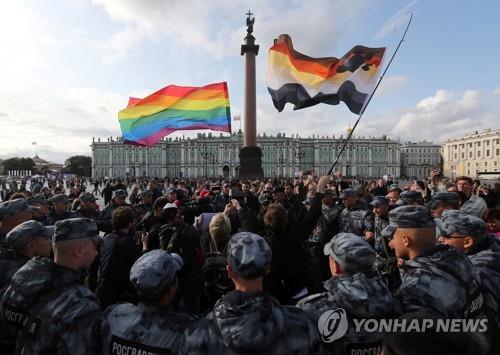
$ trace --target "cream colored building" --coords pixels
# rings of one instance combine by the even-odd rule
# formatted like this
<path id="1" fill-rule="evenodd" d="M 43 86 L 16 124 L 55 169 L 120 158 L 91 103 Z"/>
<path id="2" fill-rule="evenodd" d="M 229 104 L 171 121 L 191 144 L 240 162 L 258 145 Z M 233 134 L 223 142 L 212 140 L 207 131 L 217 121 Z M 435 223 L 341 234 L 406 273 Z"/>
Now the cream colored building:
<path id="1" fill-rule="evenodd" d="M 476 179 L 481 173 L 490 172 L 488 173 L 500 172 L 500 130 L 493 130 L 489 129 L 481 132 L 476 131 L 463 137 L 449 139 L 443 146 L 443 175 L 453 178 L 465 175 Z"/>

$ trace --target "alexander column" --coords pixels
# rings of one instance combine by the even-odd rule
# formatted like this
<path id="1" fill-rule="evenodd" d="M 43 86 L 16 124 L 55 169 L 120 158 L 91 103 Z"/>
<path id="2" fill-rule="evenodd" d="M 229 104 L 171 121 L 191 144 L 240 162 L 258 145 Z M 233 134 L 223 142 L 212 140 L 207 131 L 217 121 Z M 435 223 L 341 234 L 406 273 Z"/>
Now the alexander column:
<path id="1" fill-rule="evenodd" d="M 239 153 L 240 167 L 240 178 L 258 178 L 263 177 L 262 163 L 261 159 L 262 155 L 260 148 L 256 145 L 256 78 L 255 59 L 258 54 L 259 46 L 255 44 L 255 39 L 252 34 L 255 17 L 250 17 L 253 15 L 250 11 L 246 14 L 247 34 L 245 38 L 245 43 L 241 47 L 241 55 L 244 55 L 245 59 L 244 102 L 244 144 Z"/>

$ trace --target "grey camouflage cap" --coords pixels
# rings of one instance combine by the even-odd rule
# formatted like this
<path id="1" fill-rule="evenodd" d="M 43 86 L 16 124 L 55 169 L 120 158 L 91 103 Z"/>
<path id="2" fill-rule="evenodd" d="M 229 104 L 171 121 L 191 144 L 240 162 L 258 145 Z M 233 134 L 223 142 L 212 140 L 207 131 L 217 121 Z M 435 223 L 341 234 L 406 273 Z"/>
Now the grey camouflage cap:
<path id="1" fill-rule="evenodd" d="M 114 190 L 112 195 L 112 199 L 117 198 L 115 197 L 122 198 L 126 198 L 128 195 L 126 191 L 127 190 L 121 189 L 117 189 L 119 190 Z"/>
<path id="2" fill-rule="evenodd" d="M 392 236 L 397 228 L 430 228 L 435 227 L 434 222 L 429 210 L 423 206 L 409 205 L 407 206 L 401 206 L 394 209 L 389 212 L 389 225 L 382 231 L 382 235 L 386 237 Z"/>
<path id="3" fill-rule="evenodd" d="M 369 204 L 374 207 L 379 207 L 383 205 L 389 205 L 389 200 L 387 197 L 383 196 L 375 196 L 373 200 L 373 201 Z"/>
<path id="4" fill-rule="evenodd" d="M 416 191 L 411 190 L 407 190 L 400 193 L 400 197 L 398 201 L 396 203 L 397 206 L 402 206 L 410 204 L 413 204 L 417 202 L 423 204 L 423 197 L 421 193 Z"/>
<path id="5" fill-rule="evenodd" d="M 343 273 L 348 274 L 353 274 L 370 270 L 375 262 L 376 256 L 375 250 L 362 238 L 352 233 L 339 233 L 332 238 L 324 247 L 324 254 L 328 256 L 332 256 L 338 264 L 340 264 Z"/>
<path id="6" fill-rule="evenodd" d="M 80 194 L 79 199 L 82 202 L 95 202 L 97 199 L 92 193 L 86 192 Z"/>
<path id="7" fill-rule="evenodd" d="M 37 195 L 29 197 L 27 201 L 29 205 L 33 205 L 38 204 L 43 205 L 47 205 L 50 203 L 44 194 L 37 194 Z"/>
<path id="8" fill-rule="evenodd" d="M 478 238 L 483 238 L 486 234 L 486 223 L 481 219 L 466 213 L 460 210 L 444 210 L 441 216 L 441 219 L 437 219 L 436 222 L 441 235 L 448 236 L 454 233 L 458 233 Z"/>
<path id="9" fill-rule="evenodd" d="M 159 249 L 155 249 L 141 256 L 132 266 L 130 272 L 130 280 L 137 291 L 139 296 L 148 296 L 150 299 L 161 295 L 167 285 L 171 284 L 177 273 L 183 267 L 183 261 L 182 257 L 174 253 L 170 254 L 164 250 Z"/>
<path id="10" fill-rule="evenodd" d="M 340 194 L 339 198 L 342 199 L 349 197 L 359 197 L 359 193 L 354 189 L 352 188 L 349 188 L 342 190 Z"/>
<path id="11" fill-rule="evenodd" d="M 231 268 L 236 274 L 244 279 L 253 279 L 264 275 L 267 271 L 272 259 L 272 251 L 265 239 L 258 235 L 248 232 L 240 232 L 231 237 L 228 243 L 227 250 L 227 257 L 228 263 Z"/>
<path id="12" fill-rule="evenodd" d="M 96 223 L 94 220 L 86 218 L 71 218 L 65 220 L 57 221 L 55 224 L 55 229 L 53 237 L 53 242 L 57 242 L 64 241 L 82 239 L 92 239 L 99 242 L 99 236 Z"/>
<path id="13" fill-rule="evenodd" d="M 58 195 L 54 195 L 51 199 L 51 202 L 54 203 L 65 203 L 65 204 L 69 203 L 69 198 L 64 194 L 56 194 Z"/>
<path id="14" fill-rule="evenodd" d="M 402 190 L 397 184 L 393 184 L 389 186 L 388 190 L 389 192 L 392 191 L 396 191 L 401 192 Z"/>
<path id="15" fill-rule="evenodd" d="M 459 202 L 459 197 L 458 193 L 454 192 L 439 192 L 435 194 L 434 194 L 431 201 L 430 206 L 431 209 L 436 209 L 441 202 L 448 203 L 457 204 L 458 206 Z"/>
<path id="16" fill-rule="evenodd" d="M 26 212 L 32 213 L 33 209 L 29 207 L 27 201 L 23 198 L 16 199 L 7 201 L 0 203 L 0 220 L 10 217 L 14 216 L 19 213 Z"/>
<path id="17" fill-rule="evenodd" d="M 39 222 L 33 220 L 29 220 L 15 227 L 8 233 L 6 237 L 6 241 L 8 246 L 14 249 L 22 249 L 26 244 L 32 240 L 36 239 L 38 237 L 42 237 L 50 239 L 54 232 L 54 226 L 45 226 Z"/>
<path id="18" fill-rule="evenodd" d="M 177 193 L 177 190 L 175 188 L 171 187 L 166 190 L 166 194 L 175 193 Z"/>

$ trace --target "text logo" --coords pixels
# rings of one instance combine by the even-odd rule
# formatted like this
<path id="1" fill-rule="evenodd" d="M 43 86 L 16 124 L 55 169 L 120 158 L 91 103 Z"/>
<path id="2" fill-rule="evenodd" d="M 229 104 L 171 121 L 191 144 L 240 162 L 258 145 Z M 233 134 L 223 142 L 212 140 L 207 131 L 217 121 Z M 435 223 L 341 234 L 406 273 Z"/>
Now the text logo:
<path id="1" fill-rule="evenodd" d="M 330 343 L 334 341 L 343 337 L 346 333 L 348 329 L 348 324 L 346 312 L 343 308 L 339 308 L 334 310 L 329 310 L 323 313 L 319 318 L 317 326 L 322 338 L 323 342 Z"/>

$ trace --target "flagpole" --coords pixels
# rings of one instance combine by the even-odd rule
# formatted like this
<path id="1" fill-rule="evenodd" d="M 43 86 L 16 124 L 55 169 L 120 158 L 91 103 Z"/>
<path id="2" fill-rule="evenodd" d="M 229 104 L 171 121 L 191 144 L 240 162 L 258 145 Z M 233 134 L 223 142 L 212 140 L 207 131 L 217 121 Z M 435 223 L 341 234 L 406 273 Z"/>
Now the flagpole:
<path id="1" fill-rule="evenodd" d="M 414 13 L 410 10 L 410 17 L 408 23 L 404 32 L 397 46 L 395 51 L 391 57 L 389 62 L 387 66 L 380 77 L 374 89 L 367 100 L 365 105 L 363 106 L 361 111 L 353 127 L 343 145 L 327 175 L 331 175 L 340 158 L 346 147 L 363 115 L 367 107 L 385 75 L 394 58 L 400 47 L 410 26 L 412 19 Z"/>

